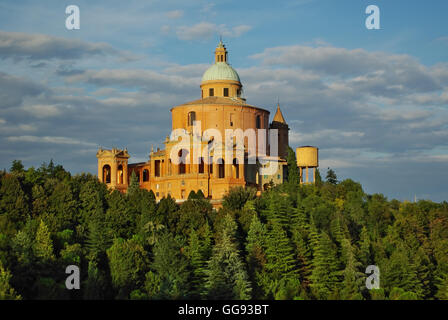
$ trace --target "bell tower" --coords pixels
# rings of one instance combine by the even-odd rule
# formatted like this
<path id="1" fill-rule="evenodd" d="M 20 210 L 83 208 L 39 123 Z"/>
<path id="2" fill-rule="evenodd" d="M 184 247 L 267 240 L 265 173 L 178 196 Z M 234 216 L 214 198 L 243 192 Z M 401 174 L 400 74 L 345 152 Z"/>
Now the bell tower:
<path id="1" fill-rule="evenodd" d="M 123 192 L 127 189 L 128 185 L 128 159 L 131 157 L 128 153 L 127 149 L 122 150 L 115 148 L 108 150 L 100 148 L 97 153 L 98 165 L 98 179 L 102 182 L 106 184 L 110 188 L 117 189 Z"/>
<path id="2" fill-rule="evenodd" d="M 273 119 L 272 123 L 270 125 L 270 129 L 278 129 L 278 156 L 283 159 L 286 159 L 288 153 L 289 139 L 289 133 L 288 133 L 290 129 L 283 116 L 280 107 L 279 103 L 278 103 L 276 112 Z"/>

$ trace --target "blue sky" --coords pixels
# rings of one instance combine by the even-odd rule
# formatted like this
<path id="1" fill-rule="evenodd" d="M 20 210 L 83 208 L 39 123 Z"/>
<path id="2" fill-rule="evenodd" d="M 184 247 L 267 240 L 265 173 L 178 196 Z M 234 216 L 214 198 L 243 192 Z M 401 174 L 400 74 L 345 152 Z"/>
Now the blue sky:
<path id="1" fill-rule="evenodd" d="M 448 200 L 448 18 L 448 1 L 364 1 L 360 0 L 237 1 L 21 1 L 1 1 L 0 6 L 0 168 L 9 168 L 12 159 L 22 159 L 26 166 L 37 166 L 52 158 L 74 173 L 83 171 L 96 172 L 96 147 L 127 147 L 134 161 L 146 161 L 151 144 L 159 147 L 170 129 L 170 107 L 198 98 L 201 75 L 213 60 L 213 51 L 221 34 L 230 53 L 230 63 L 240 74 L 249 103 L 274 111 L 279 96 L 284 114 L 291 128 L 290 137 L 292 148 L 303 144 L 320 146 L 321 170 L 332 167 L 341 178 L 351 178 L 362 183 L 367 193 L 383 193 L 390 198 Z M 77 4 L 81 12 L 81 30 L 69 31 L 65 28 L 65 6 Z M 368 30 L 364 27 L 366 6 L 375 4 L 381 9 L 381 30 Z"/>

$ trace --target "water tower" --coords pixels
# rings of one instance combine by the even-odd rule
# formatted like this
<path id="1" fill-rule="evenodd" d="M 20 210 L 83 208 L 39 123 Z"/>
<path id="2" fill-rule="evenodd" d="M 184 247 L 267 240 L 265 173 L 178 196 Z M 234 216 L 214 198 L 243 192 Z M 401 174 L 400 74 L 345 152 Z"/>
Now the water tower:
<path id="1" fill-rule="evenodd" d="M 318 166 L 318 148 L 313 146 L 303 146 L 296 149 L 297 166 L 299 167 L 300 175 L 300 184 L 306 183 L 310 183 L 309 178 L 309 169 L 312 169 L 313 179 L 312 183 L 315 183 L 315 177 L 316 179 L 315 171 Z M 303 178 L 303 172 L 305 169 L 305 181 Z"/>

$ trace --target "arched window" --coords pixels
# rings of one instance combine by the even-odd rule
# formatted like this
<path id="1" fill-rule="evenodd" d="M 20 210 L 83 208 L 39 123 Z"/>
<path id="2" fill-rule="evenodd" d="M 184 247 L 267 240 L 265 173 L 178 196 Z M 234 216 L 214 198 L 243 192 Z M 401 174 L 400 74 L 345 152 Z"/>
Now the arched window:
<path id="1" fill-rule="evenodd" d="M 225 166 L 224 162 L 222 158 L 219 158 L 217 164 L 218 162 L 218 178 L 224 178 L 225 176 Z"/>
<path id="2" fill-rule="evenodd" d="M 256 118 L 256 128 L 259 129 L 261 128 L 261 119 L 260 115 L 257 115 Z"/>
<path id="3" fill-rule="evenodd" d="M 202 174 L 203 172 L 204 174 L 204 161 L 203 157 L 200 157 L 199 160 L 198 173 Z"/>
<path id="4" fill-rule="evenodd" d="M 189 153 L 187 150 L 183 149 L 181 150 L 180 150 L 178 154 L 179 158 L 179 167 L 178 165 L 179 170 L 178 174 L 185 174 L 186 172 L 186 167 L 187 157 Z"/>
<path id="5" fill-rule="evenodd" d="M 123 166 L 121 165 L 119 165 L 117 171 L 117 180 L 118 184 L 123 184 Z"/>
<path id="6" fill-rule="evenodd" d="M 109 165 L 104 165 L 103 168 L 103 174 L 102 181 L 107 184 L 111 183 L 111 169 Z"/>
<path id="7" fill-rule="evenodd" d="M 143 172 L 143 182 L 145 182 L 149 181 L 149 171 L 146 169 L 144 169 Z"/>
<path id="8" fill-rule="evenodd" d="M 189 112 L 188 115 L 188 124 L 189 126 L 193 126 L 194 125 L 194 121 L 196 121 L 196 114 L 193 110 L 192 112 Z"/>
<path id="9" fill-rule="evenodd" d="M 213 158 L 211 155 L 209 158 L 209 173 L 212 174 L 213 174 Z"/>
<path id="10" fill-rule="evenodd" d="M 238 179 L 239 179 L 239 166 L 238 161 L 235 157 L 235 159 L 233 159 L 232 170 L 232 177 Z"/>
<path id="11" fill-rule="evenodd" d="M 160 177 L 161 175 L 161 160 L 155 160 L 154 163 L 155 168 L 154 169 L 154 173 L 155 177 Z"/>

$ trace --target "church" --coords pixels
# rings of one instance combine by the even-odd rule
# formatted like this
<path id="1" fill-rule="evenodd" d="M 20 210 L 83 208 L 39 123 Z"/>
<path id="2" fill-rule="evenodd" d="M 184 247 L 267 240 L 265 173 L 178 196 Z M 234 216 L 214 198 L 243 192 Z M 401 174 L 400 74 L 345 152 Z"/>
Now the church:
<path id="1" fill-rule="evenodd" d="M 127 163 L 130 156 L 127 150 L 114 148 L 108 150 L 101 148 L 97 151 L 98 167 L 98 178 L 110 188 L 126 193 L 132 173 L 136 174 L 140 187 L 154 192 L 157 200 L 170 196 L 178 202 L 185 201 L 191 191 L 200 191 L 215 204 L 219 204 L 225 194 L 233 187 L 254 187 L 260 193 L 273 185 L 284 182 L 287 177 L 287 165 L 286 160 L 289 143 L 289 127 L 278 105 L 272 121 L 268 110 L 248 104 L 243 96 L 243 86 L 237 72 L 228 62 L 228 52 L 221 40 L 215 50 L 214 64 L 204 72 L 200 86 L 200 99 L 184 103 L 171 108 L 172 126 L 171 136 L 167 136 L 164 142 L 165 149 L 151 150 L 148 161 L 139 163 Z M 303 154 L 302 161 L 305 169 L 317 167 L 317 147 L 302 147 Z M 180 144 L 175 132 L 183 134 L 183 143 Z M 298 163 L 301 174 L 303 167 Z M 223 143 L 223 136 L 226 141 L 232 143 Z M 223 152 L 227 155 L 224 161 Z"/>

